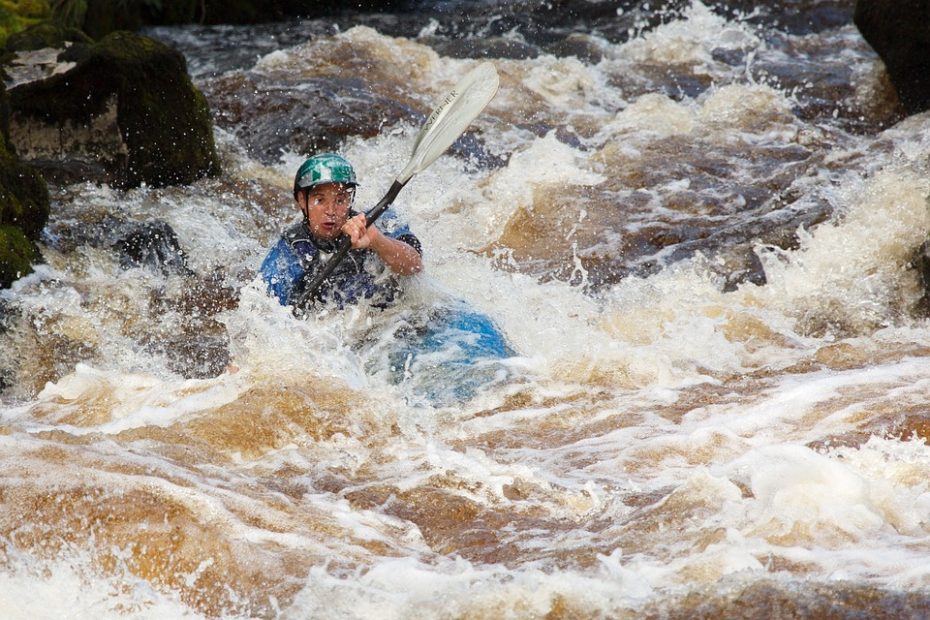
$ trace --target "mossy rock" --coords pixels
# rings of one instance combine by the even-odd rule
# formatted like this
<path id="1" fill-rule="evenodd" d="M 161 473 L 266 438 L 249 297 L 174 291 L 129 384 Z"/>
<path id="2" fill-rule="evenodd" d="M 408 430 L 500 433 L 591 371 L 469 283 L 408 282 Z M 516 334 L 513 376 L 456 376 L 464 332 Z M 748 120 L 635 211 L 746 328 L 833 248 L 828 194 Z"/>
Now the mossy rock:
<path id="1" fill-rule="evenodd" d="M 50 198 L 44 179 L 32 169 L 21 162 L 7 147 L 9 102 L 5 87 L 0 82 L 0 288 L 8 288 L 14 279 L 32 272 L 31 263 L 41 257 L 34 241 L 38 238 L 48 219 L 50 210 Z"/>
<path id="2" fill-rule="evenodd" d="M 111 139 L 100 141 L 109 152 L 92 154 L 105 162 L 113 177 L 106 180 L 123 187 L 134 187 L 144 183 L 154 186 L 189 183 L 204 176 L 219 174 L 220 168 L 213 137 L 212 123 L 206 99 L 190 80 L 184 57 L 177 51 L 146 36 L 118 30 L 92 45 L 73 45 L 58 59 L 76 62 L 74 68 L 44 80 L 21 85 L 10 90 L 12 142 L 23 157 L 29 159 L 67 159 L 68 153 L 53 151 L 63 148 L 59 130 L 94 127 L 99 119 L 115 112 L 115 127 L 110 128 Z M 118 149 L 113 147 L 113 136 L 122 143 Z M 41 129 L 29 129 L 38 123 Z"/>
<path id="3" fill-rule="evenodd" d="M 7 146 L 9 109 L 9 98 L 5 88 L 0 82 L 0 225 L 18 227 L 29 240 L 36 240 L 48 219 L 50 208 L 50 200 L 48 190 L 44 179 L 30 167 L 22 163 Z"/>
<path id="4" fill-rule="evenodd" d="M 10 155 L 0 156 L 0 225 L 16 226 L 29 239 L 34 240 L 38 238 L 48 219 L 50 211 L 50 199 L 45 181 L 39 174 Z"/>
<path id="5" fill-rule="evenodd" d="M 6 41 L 6 49 L 10 51 L 25 51 L 36 50 L 49 47 L 54 48 L 63 48 L 67 42 L 78 42 L 86 44 L 94 43 L 92 39 L 78 29 L 59 26 L 49 21 L 44 21 L 29 27 L 22 31 L 10 35 Z"/>
<path id="6" fill-rule="evenodd" d="M 40 256 L 35 244 L 29 239 L 25 235 L 21 230 L 14 226 L 0 225 L 0 288 L 8 288 L 17 278 L 27 275 L 33 271 L 32 265 Z"/>

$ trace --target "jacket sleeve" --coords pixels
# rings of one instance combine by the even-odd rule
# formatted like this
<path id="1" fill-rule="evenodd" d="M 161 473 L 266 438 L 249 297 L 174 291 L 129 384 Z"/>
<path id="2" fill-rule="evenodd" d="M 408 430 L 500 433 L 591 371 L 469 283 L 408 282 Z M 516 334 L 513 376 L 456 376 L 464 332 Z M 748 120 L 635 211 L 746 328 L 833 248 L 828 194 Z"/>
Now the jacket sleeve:
<path id="1" fill-rule="evenodd" d="M 393 210 L 389 207 L 382 216 L 380 220 L 380 226 L 385 235 L 404 242 L 414 248 L 418 253 L 422 255 L 422 247 L 420 241 L 411 231 L 407 224 L 401 221 Z"/>
<path id="2" fill-rule="evenodd" d="M 261 275 L 266 284 L 268 292 L 277 298 L 280 304 L 287 305 L 290 301 L 294 286 L 304 272 L 299 260 L 289 245 L 284 239 L 280 239 L 270 250 L 263 261 L 260 270 Z"/>

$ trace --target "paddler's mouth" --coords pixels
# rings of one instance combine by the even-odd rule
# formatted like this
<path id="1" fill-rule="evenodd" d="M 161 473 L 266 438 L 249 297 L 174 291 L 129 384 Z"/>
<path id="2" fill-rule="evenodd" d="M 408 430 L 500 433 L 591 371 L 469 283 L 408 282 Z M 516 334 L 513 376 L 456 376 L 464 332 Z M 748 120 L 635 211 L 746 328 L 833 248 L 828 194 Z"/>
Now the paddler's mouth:
<path id="1" fill-rule="evenodd" d="M 318 232 L 321 237 L 328 238 L 333 238 L 338 235 L 340 228 L 337 221 L 333 220 L 325 220 L 319 223 Z"/>

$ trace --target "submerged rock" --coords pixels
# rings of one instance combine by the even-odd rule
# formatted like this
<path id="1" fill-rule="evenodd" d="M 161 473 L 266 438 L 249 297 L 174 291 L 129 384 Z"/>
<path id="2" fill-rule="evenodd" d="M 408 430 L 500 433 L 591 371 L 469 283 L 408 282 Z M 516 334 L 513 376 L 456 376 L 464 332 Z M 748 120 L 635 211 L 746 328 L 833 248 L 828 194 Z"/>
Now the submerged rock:
<path id="1" fill-rule="evenodd" d="M 740 146 L 720 144 L 711 137 L 689 135 L 657 139 L 646 147 L 629 153 L 612 142 L 595 155 L 609 173 L 604 181 L 595 185 L 537 184 L 529 204 L 516 209 L 495 240 L 482 250 L 497 259 L 500 267 L 548 280 L 561 280 L 594 291 L 613 285 L 629 275 L 647 277 L 672 264 L 698 256 L 708 259 L 708 267 L 722 278 L 724 290 L 732 290 L 744 282 L 764 285 L 766 277 L 755 249 L 761 245 L 786 249 L 797 247 L 799 229 L 810 229 L 829 218 L 833 210 L 828 202 L 805 199 L 791 188 L 793 181 L 823 161 L 816 152 L 796 144 L 755 146 L 752 158 L 740 160 Z"/>
<path id="2" fill-rule="evenodd" d="M 915 251 L 911 259 L 910 264 L 911 268 L 916 269 L 920 284 L 922 294 L 915 307 L 914 311 L 917 315 L 926 317 L 930 316 L 930 238 L 921 244 Z"/>
<path id="3" fill-rule="evenodd" d="M 136 223 L 130 231 L 119 238 L 113 246 L 120 255 L 120 264 L 125 269 L 136 267 L 146 267 L 154 269 L 164 274 L 175 273 L 186 275 L 193 274 L 187 265 L 187 257 L 179 242 L 176 234 L 168 223 L 160 221 Z"/>
<path id="4" fill-rule="evenodd" d="M 46 78 L 15 86 L 10 91 L 11 115 L 11 142 L 23 158 L 37 164 L 53 179 L 63 181 L 93 180 L 133 188 L 143 183 L 155 186 L 189 183 L 204 176 L 219 174 L 220 166 L 214 143 L 209 109 L 203 96 L 193 85 L 187 73 L 185 60 L 180 53 L 147 37 L 127 32 L 114 32 L 93 45 L 73 44 L 56 57 L 59 62 L 74 64 Z"/>

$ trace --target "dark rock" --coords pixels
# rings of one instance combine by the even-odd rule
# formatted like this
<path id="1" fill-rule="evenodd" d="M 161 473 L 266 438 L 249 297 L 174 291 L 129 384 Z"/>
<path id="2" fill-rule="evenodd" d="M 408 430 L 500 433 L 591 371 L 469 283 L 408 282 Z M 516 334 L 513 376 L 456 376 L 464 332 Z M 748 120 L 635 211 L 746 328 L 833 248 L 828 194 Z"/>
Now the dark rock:
<path id="1" fill-rule="evenodd" d="M 178 52 L 147 37 L 127 32 L 115 32 L 93 45 L 73 45 L 58 58 L 63 61 L 76 62 L 75 66 L 64 72 L 45 79 L 16 86 L 11 89 L 11 142 L 24 159 L 41 161 L 46 169 L 61 161 L 64 169 L 81 169 L 73 163 L 80 162 L 88 175 L 103 169 L 105 177 L 87 179 L 131 188 L 144 183 L 154 186 L 189 183 L 204 176 L 219 174 L 219 160 L 216 153 L 209 110 L 202 94 L 191 83 L 183 56 Z"/>
<path id="2" fill-rule="evenodd" d="M 565 38 L 546 46 L 546 51 L 558 57 L 576 57 L 581 61 L 590 64 L 597 64 L 604 58 L 604 52 L 601 46 L 592 38 L 584 34 L 577 33 L 573 33 Z"/>
<path id="3" fill-rule="evenodd" d="M 50 22 L 41 22 L 13 35 L 7 37 L 6 46 L 7 51 L 32 51 L 44 48 L 64 48 L 66 43 L 75 42 L 90 44 L 94 41 L 80 30 L 74 28 L 62 27 Z"/>
<path id="4" fill-rule="evenodd" d="M 193 274 L 187 266 L 187 258 L 173 229 L 166 222 L 154 221 L 137 224 L 134 228 L 117 240 L 113 247 L 120 253 L 120 264 L 125 269 L 136 267 L 146 267 L 154 269 L 166 275 L 173 273 L 188 275 Z"/>
<path id="5" fill-rule="evenodd" d="M 730 292 L 734 291 L 742 284 L 748 282 L 760 287 L 767 283 L 766 275 L 761 261 L 756 253 L 749 250 L 744 258 L 744 268 L 731 271 L 725 274 L 723 292 Z"/>
<path id="6" fill-rule="evenodd" d="M 154 220 L 141 222 L 105 215 L 97 221 L 83 220 L 79 223 L 61 218 L 49 225 L 43 233 L 43 241 L 46 246 L 60 253 L 72 253 L 84 246 L 110 250 L 118 255 L 120 266 L 124 269 L 139 267 L 150 269 L 164 275 L 178 274 L 188 276 L 194 273 L 187 267 L 187 254 L 181 246 L 174 230 L 166 221 Z"/>
<path id="7" fill-rule="evenodd" d="M 88 0 L 82 21 L 80 25 L 81 29 L 94 39 L 99 39 L 117 30 L 135 31 L 141 28 L 143 24 L 141 9 L 142 2 L 138 0 Z"/>
<path id="8" fill-rule="evenodd" d="M 541 53 L 538 47 L 519 41 L 512 40 L 504 37 L 480 38 L 476 37 L 465 39 L 427 39 L 423 42 L 429 45 L 441 55 L 456 58 L 487 58 L 524 60 L 538 57 Z"/>
<path id="9" fill-rule="evenodd" d="M 910 263 L 911 268 L 916 269 L 921 287 L 922 295 L 916 305 L 914 310 L 917 315 L 926 317 L 930 315 L 930 238 L 921 244 L 912 257 Z"/>
<path id="10" fill-rule="evenodd" d="M 930 0 L 916 0 L 904 2 L 900 0 L 856 0 L 854 22 L 865 39 L 880 56 L 886 67 L 903 106 L 911 115 L 930 108 Z"/>
<path id="11" fill-rule="evenodd" d="M 32 272 L 32 263 L 42 258 L 35 243 L 49 216 L 50 202 L 47 186 L 41 176 L 21 162 L 7 147 L 9 105 L 5 88 L 0 83 L 0 288 L 8 288 L 15 279 Z"/>

